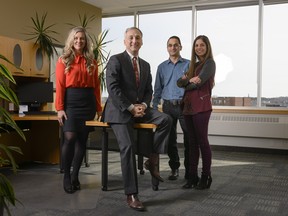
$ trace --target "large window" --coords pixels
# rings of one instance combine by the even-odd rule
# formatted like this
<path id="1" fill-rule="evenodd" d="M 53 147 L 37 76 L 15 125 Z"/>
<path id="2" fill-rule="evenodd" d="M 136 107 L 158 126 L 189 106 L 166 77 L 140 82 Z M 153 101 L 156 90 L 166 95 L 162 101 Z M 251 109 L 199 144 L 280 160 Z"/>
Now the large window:
<path id="1" fill-rule="evenodd" d="M 214 96 L 221 97 L 257 97 L 257 52 L 258 22 L 258 6 L 251 6 L 249 7 L 242 7 L 210 10 L 198 11 L 197 16 L 197 35 L 204 34 L 208 36 L 210 40 L 216 64 L 216 84 L 213 92 Z"/>
<path id="2" fill-rule="evenodd" d="M 140 56 L 144 59 L 150 63 L 153 80 L 153 85 L 154 87 L 155 78 L 158 65 L 162 62 L 168 59 L 169 56 L 167 50 L 167 41 L 169 37 L 175 35 L 179 37 L 181 41 L 182 45 L 182 50 L 180 54 L 183 58 L 190 59 L 191 55 L 191 31 L 192 25 L 191 16 L 191 11 L 182 11 L 178 12 L 171 12 L 139 15 L 139 27 L 143 32 L 144 36 L 143 41 L 143 46 L 140 51 Z"/>
<path id="3" fill-rule="evenodd" d="M 262 94 L 263 98 L 262 100 L 266 105 L 275 106 L 288 106 L 287 95 L 288 97 L 288 59 L 287 55 L 288 45 L 288 31 L 286 27 L 288 18 L 288 4 L 281 4 L 279 5 L 273 5 L 265 6 L 264 9 L 263 44 L 263 85 Z M 280 99 L 281 96 L 287 98 Z M 276 96 L 278 99 L 274 100 Z"/>
<path id="4" fill-rule="evenodd" d="M 103 18 L 102 21 L 102 29 L 104 30 L 108 30 L 108 32 L 105 41 L 112 41 L 106 45 L 105 50 L 108 52 L 110 52 L 110 56 L 124 51 L 125 50 L 124 41 L 124 35 L 125 29 L 130 28 L 128 27 L 134 26 L 134 17 L 132 16 L 122 16 L 120 17 Z M 105 91 L 101 93 L 103 98 L 107 97 L 108 93 Z"/>
<path id="5" fill-rule="evenodd" d="M 288 4 L 264 6 L 263 33 L 263 57 L 261 67 L 257 68 L 258 58 L 258 53 L 259 5 L 217 9 L 201 10 L 197 11 L 196 36 L 202 34 L 207 35 L 210 39 L 214 56 L 216 63 L 216 84 L 213 90 L 214 105 L 247 106 L 254 106 L 258 105 L 256 97 L 261 96 L 261 106 L 288 106 L 287 96 L 288 96 L 287 74 L 288 62 L 285 54 L 288 49 L 288 32 L 285 27 L 285 22 L 288 18 Z M 190 59 L 191 55 L 192 41 L 192 10 L 160 13 L 142 14 L 139 11 L 139 27 L 143 32 L 144 36 L 143 40 L 144 44 L 140 51 L 140 57 L 146 60 L 150 63 L 154 86 L 155 78 L 157 67 L 160 63 L 168 58 L 168 54 L 166 48 L 166 43 L 168 38 L 173 35 L 179 36 L 182 41 L 183 49 L 181 52 L 182 57 Z M 125 48 L 123 44 L 124 31 L 126 28 L 134 25 L 134 16 L 120 17 L 104 18 L 102 23 L 103 29 L 110 29 L 108 38 L 114 41 L 106 48 L 113 54 L 123 51 Z M 258 69 L 263 78 L 258 80 Z M 257 92 L 259 88 L 262 92 Z"/>

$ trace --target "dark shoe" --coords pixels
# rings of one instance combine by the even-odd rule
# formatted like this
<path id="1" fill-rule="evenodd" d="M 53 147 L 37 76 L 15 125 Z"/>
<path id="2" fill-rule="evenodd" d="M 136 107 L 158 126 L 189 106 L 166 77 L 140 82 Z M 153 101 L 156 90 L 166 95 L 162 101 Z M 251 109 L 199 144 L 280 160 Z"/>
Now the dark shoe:
<path id="1" fill-rule="evenodd" d="M 189 178 L 186 183 L 186 184 L 182 186 L 183 189 L 187 189 L 194 188 L 196 187 L 199 181 L 199 177 L 198 176 L 194 176 L 190 178 Z"/>
<path id="2" fill-rule="evenodd" d="M 79 180 L 75 181 L 72 181 L 72 186 L 75 191 L 78 190 L 82 189 L 81 188 Z"/>
<path id="3" fill-rule="evenodd" d="M 170 180 L 177 180 L 177 179 L 179 176 L 179 170 L 177 169 L 172 169 L 171 172 L 170 176 L 167 178 Z"/>
<path id="4" fill-rule="evenodd" d="M 74 188 L 71 184 L 69 185 L 64 185 L 64 191 L 69 194 L 73 194 L 76 190 L 74 190 Z"/>
<path id="5" fill-rule="evenodd" d="M 196 187 L 196 189 L 200 190 L 209 189 L 212 183 L 212 179 L 211 175 L 203 175 L 202 173 L 201 178 L 199 183 Z"/>
<path id="6" fill-rule="evenodd" d="M 137 195 L 133 195 L 133 194 L 131 195 L 127 195 L 127 203 L 129 207 L 135 210 L 140 211 L 144 211 L 145 208 L 144 207 L 142 203 L 139 199 Z"/>
<path id="7" fill-rule="evenodd" d="M 69 194 L 71 194 L 75 192 L 75 191 L 71 183 L 71 181 L 69 177 L 64 177 L 63 184 L 64 191 Z"/>
<path id="8" fill-rule="evenodd" d="M 155 178 L 161 182 L 164 182 L 164 180 L 160 175 L 158 169 L 159 165 L 158 163 L 159 159 L 159 155 L 154 153 L 154 154 L 151 155 L 151 156 L 144 164 L 145 169 L 149 170 L 151 175 Z"/>

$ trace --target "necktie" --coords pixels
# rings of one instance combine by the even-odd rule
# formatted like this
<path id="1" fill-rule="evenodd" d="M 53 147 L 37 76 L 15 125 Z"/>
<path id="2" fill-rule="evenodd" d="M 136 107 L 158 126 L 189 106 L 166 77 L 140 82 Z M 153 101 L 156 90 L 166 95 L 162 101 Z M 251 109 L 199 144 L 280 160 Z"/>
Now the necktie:
<path id="1" fill-rule="evenodd" d="M 132 61 L 133 63 L 133 67 L 135 74 L 136 80 L 136 84 L 138 88 L 139 86 L 140 81 L 138 68 L 137 63 L 137 57 L 133 57 Z"/>

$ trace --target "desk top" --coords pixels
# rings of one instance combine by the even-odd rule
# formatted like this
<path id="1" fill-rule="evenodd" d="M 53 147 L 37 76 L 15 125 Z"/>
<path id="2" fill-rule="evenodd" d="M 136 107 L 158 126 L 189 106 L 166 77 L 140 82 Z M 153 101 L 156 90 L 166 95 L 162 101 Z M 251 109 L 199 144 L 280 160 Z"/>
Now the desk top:
<path id="1" fill-rule="evenodd" d="M 149 123 L 135 123 L 134 126 L 134 128 L 143 129 L 156 129 L 157 127 L 157 125 Z M 86 125 L 88 126 L 101 127 L 110 127 L 108 123 L 104 122 L 101 122 L 96 120 L 92 120 L 90 121 L 86 121 Z"/>
<path id="2" fill-rule="evenodd" d="M 13 120 L 17 121 L 34 120 L 58 120 L 57 117 L 57 115 L 24 115 L 14 114 L 12 115 L 11 115 Z"/>

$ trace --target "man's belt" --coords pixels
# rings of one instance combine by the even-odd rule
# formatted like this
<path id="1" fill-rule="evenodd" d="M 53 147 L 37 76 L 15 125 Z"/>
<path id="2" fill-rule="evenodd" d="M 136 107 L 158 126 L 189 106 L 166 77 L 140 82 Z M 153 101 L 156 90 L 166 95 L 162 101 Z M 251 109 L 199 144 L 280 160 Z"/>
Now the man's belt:
<path id="1" fill-rule="evenodd" d="M 176 99 L 174 100 L 164 100 L 164 102 L 169 103 L 174 105 L 174 106 L 182 104 L 181 103 L 182 99 Z"/>

